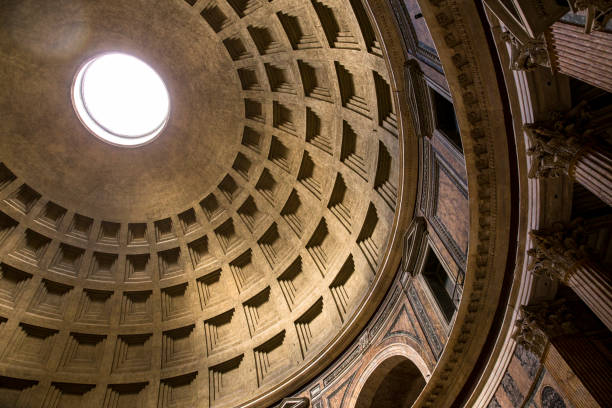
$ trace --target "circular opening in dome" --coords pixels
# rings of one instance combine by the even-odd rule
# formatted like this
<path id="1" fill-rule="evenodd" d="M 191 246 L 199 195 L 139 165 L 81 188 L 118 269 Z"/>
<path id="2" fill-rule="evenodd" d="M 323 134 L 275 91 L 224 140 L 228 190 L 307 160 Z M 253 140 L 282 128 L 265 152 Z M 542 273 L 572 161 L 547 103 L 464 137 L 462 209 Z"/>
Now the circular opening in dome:
<path id="1" fill-rule="evenodd" d="M 168 92 L 162 79 L 149 65 L 137 58 L 130 55 L 119 53 L 108 53 L 94 57 L 81 66 L 75 78 L 72 89 L 72 99 L 75 110 L 80 120 L 91 133 L 110 144 L 129 147 L 141 146 L 155 139 L 164 128 L 168 120 L 170 104 Z"/>

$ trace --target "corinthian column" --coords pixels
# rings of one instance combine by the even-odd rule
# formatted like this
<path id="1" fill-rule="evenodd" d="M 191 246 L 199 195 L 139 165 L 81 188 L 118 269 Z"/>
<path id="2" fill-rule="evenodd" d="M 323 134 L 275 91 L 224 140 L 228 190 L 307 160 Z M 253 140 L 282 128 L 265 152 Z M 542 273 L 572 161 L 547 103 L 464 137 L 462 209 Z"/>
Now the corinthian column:
<path id="1" fill-rule="evenodd" d="M 529 173 L 529 177 L 558 177 L 564 174 L 581 184 L 608 205 L 612 205 L 612 151 L 609 145 L 597 137 L 596 133 L 598 129 L 589 129 L 590 115 L 584 110 L 585 104 L 583 103 L 566 113 L 555 113 L 552 120 L 524 125 L 532 144 L 527 153 L 532 157 L 532 163 Z"/>
<path id="2" fill-rule="evenodd" d="M 534 247 L 527 252 L 532 257 L 529 269 L 532 273 L 557 280 L 571 288 L 606 326 L 610 330 L 612 330 L 612 279 L 609 272 L 604 269 L 600 264 L 594 261 L 585 248 L 586 235 L 581 220 L 578 219 L 566 225 L 558 224 L 547 230 L 532 230 L 530 234 Z"/>

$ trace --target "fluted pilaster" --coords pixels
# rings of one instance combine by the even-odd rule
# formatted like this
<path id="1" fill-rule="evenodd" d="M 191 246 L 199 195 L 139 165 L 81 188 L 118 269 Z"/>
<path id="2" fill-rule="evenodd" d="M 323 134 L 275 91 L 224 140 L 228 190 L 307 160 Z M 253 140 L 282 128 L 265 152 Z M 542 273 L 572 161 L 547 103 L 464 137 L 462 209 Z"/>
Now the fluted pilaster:
<path id="1" fill-rule="evenodd" d="M 408 59 L 405 64 L 405 77 L 408 88 L 407 92 L 408 102 L 411 112 L 410 116 L 413 122 L 413 126 L 419 137 L 431 137 L 434 129 L 433 120 L 430 107 L 431 105 L 431 97 L 425 79 L 424 75 L 417 61 L 413 59 Z"/>

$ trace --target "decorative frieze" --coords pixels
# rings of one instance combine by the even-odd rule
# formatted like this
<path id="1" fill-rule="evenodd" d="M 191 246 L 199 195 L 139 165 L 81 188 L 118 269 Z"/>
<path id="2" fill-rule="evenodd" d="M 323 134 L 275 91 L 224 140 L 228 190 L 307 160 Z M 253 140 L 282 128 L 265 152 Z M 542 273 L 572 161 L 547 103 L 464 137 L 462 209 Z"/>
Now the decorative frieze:
<path id="1" fill-rule="evenodd" d="M 524 398 L 523 394 L 521 393 L 517 384 L 512 376 L 507 372 L 506 372 L 502 378 L 501 385 L 509 399 L 513 407 L 518 407 L 523 402 Z"/>

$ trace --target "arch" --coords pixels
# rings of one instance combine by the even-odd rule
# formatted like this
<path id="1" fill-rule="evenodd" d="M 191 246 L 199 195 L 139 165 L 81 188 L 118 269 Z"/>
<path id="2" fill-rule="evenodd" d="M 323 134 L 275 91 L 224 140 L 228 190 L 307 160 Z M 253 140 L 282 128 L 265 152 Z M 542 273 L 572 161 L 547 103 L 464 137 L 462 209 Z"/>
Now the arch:
<path id="1" fill-rule="evenodd" d="M 369 408 L 374 406 L 382 408 L 391 407 L 403 408 L 411 406 L 418 396 L 425 385 L 430 373 L 423 359 L 409 346 L 402 344 L 397 344 L 385 348 L 374 357 L 369 365 L 362 374 L 355 391 L 355 408 Z"/>

